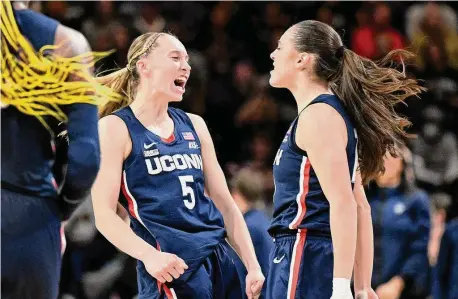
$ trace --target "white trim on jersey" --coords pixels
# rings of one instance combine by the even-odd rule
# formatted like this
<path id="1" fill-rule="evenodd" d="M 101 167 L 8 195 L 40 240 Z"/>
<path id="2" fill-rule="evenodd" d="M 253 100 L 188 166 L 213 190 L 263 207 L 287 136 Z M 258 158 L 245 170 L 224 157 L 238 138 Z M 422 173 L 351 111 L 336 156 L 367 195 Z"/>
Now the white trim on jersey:
<path id="1" fill-rule="evenodd" d="M 307 230 L 298 229 L 296 236 L 296 238 L 293 249 L 290 262 L 290 268 L 288 284 L 287 293 L 287 299 L 295 299 L 299 280 L 300 267 L 302 260 L 303 252 L 306 240 L 306 236 Z"/>
<path id="2" fill-rule="evenodd" d="M 128 186 L 127 182 L 126 173 L 124 169 L 123 174 L 123 184 L 128 197 L 130 198 L 126 199 L 131 201 L 133 205 L 133 210 L 135 218 L 142 224 L 151 235 L 155 238 L 155 237 L 142 221 L 138 211 L 138 207 L 137 202 L 131 193 Z M 173 288 L 169 288 L 170 292 L 172 296 L 172 299 L 178 299 L 178 298 Z M 156 241 L 159 246 L 158 250 L 161 251 L 160 246 L 157 240 Z M 167 293 L 166 296 L 168 297 Z M 166 287 L 165 284 L 164 287 Z"/>
<path id="3" fill-rule="evenodd" d="M 294 225 L 299 219 L 302 213 L 302 208 L 301 199 L 303 195 L 304 191 L 304 174 L 305 166 L 307 162 L 307 158 L 308 157 L 304 156 L 302 158 L 302 162 L 300 168 L 299 189 L 299 191 L 296 197 L 296 202 L 298 206 L 298 209 L 297 214 L 294 219 L 289 225 L 290 230 L 291 229 L 295 229 Z"/>
<path id="4" fill-rule="evenodd" d="M 123 174 L 123 181 L 126 192 L 133 205 L 134 213 L 135 218 L 146 228 L 147 228 L 141 219 L 141 218 L 138 212 L 138 207 L 137 202 L 131 193 L 128 186 L 127 182 L 126 173 L 124 169 Z M 148 228 L 147 230 L 149 231 Z"/>
<path id="5" fill-rule="evenodd" d="M 178 299 L 178 298 L 173 288 L 170 288 L 171 294 L 172 292 L 173 299 Z"/>
<path id="6" fill-rule="evenodd" d="M 356 129 L 354 129 L 354 133 L 356 141 L 355 150 L 355 156 L 353 169 L 352 174 L 351 182 L 354 183 L 356 178 L 357 167 L 358 163 L 358 138 Z"/>
<path id="7" fill-rule="evenodd" d="M 273 197 L 271 198 L 273 198 L 273 202 L 275 202 L 275 196 L 277 189 L 275 181 L 275 179 L 273 179 L 274 189 Z"/>
<path id="8" fill-rule="evenodd" d="M 293 283 L 294 273 L 295 275 L 294 271 L 296 260 L 297 249 L 300 239 L 300 229 L 299 229 L 296 237 L 291 258 L 290 270 L 288 284 L 287 295 L 287 299 L 295 299 L 290 297 L 291 295 L 291 290 Z M 300 260 L 299 263 L 301 262 Z"/>

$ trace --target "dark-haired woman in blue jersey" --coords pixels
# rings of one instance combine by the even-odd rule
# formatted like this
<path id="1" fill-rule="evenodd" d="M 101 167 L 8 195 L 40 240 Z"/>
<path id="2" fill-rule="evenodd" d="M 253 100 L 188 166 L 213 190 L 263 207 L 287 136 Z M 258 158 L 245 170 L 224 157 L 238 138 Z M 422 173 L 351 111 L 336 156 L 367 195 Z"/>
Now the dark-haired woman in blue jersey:
<path id="1" fill-rule="evenodd" d="M 279 40 L 278 47 L 271 55 L 273 62 L 270 83 L 275 88 L 287 88 L 293 95 L 298 105 L 298 115 L 291 125 L 276 155 L 273 168 L 275 188 L 273 220 L 269 231 L 276 241 L 272 251 L 267 284 L 267 299 L 330 299 L 348 299 L 353 298 L 350 288 L 350 279 L 354 271 L 355 289 L 358 297 L 378 298 L 371 286 L 373 255 L 373 235 L 370 209 L 362 185 L 375 177 L 383 168 L 383 158 L 387 150 L 393 153 L 395 144 L 405 135 L 403 129 L 408 122 L 395 114 L 393 105 L 408 96 L 417 94 L 421 89 L 414 80 L 406 79 L 404 73 L 382 66 L 396 56 L 400 61 L 409 55 L 404 50 L 391 53 L 380 65 L 359 56 L 343 46 L 341 38 L 332 27 L 317 21 L 304 21 L 290 27 Z"/>
<path id="2" fill-rule="evenodd" d="M 209 299 L 242 298 L 242 292 L 235 265 L 229 255 L 226 237 L 241 257 L 248 271 L 245 291 L 249 298 L 258 298 L 264 281 L 245 222 L 230 194 L 222 171 L 218 163 L 210 134 L 202 118 L 168 106 L 169 102 L 180 101 L 185 91 L 185 86 L 190 74 L 187 52 L 181 42 L 172 35 L 164 33 L 147 33 L 137 38 L 129 48 L 127 67 L 98 80 L 125 95 L 122 103 L 110 104 L 101 110 L 100 133 L 102 158 L 100 171 L 93 188 L 92 197 L 97 227 L 106 238 L 120 249 L 138 260 L 138 274 L 139 298 L 184 298 Z M 118 200 L 130 214 L 130 227 L 116 214 Z"/>

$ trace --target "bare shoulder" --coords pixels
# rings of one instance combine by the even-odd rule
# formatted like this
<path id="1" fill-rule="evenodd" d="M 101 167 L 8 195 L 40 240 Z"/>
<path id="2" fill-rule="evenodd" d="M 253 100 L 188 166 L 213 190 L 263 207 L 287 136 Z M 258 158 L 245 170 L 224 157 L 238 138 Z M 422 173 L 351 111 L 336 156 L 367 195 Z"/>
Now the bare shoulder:
<path id="1" fill-rule="evenodd" d="M 122 153 L 123 159 L 126 159 L 130 154 L 132 150 L 132 142 L 127 126 L 122 119 L 115 115 L 108 115 L 99 120 L 99 126 L 100 142 L 103 154 L 103 150 L 109 144 L 109 151 L 117 155 Z"/>
<path id="2" fill-rule="evenodd" d="M 129 133 L 126 125 L 122 119 L 115 115 L 109 115 L 104 117 L 99 120 L 99 131 L 101 139 L 109 139 L 110 143 L 121 144 L 126 144 L 129 139 Z"/>
<path id="3" fill-rule="evenodd" d="M 297 142 L 301 145 L 301 148 L 307 144 L 309 144 L 311 140 L 323 139 L 323 141 L 328 140 L 332 140 L 333 143 L 342 140 L 345 144 L 347 140 L 346 123 L 340 114 L 335 109 L 329 105 L 324 103 L 317 103 L 307 107 L 305 111 L 300 116 L 298 120 L 296 138 Z"/>
<path id="4" fill-rule="evenodd" d="M 199 135 L 204 134 L 209 131 L 208 130 L 205 120 L 200 116 L 195 114 L 190 113 L 186 113 L 190 119 L 195 128 L 195 129 Z"/>
<path id="5" fill-rule="evenodd" d="M 204 120 L 201 116 L 194 114 L 190 113 L 186 113 L 188 117 L 189 117 L 195 127 L 196 126 L 202 127 L 202 126 L 206 127 L 206 124 Z"/>
<path id="6" fill-rule="evenodd" d="M 342 117 L 334 108 L 327 104 L 323 103 L 316 103 L 306 108 L 299 118 L 299 124 L 303 124 L 309 127 L 314 127 L 318 126 L 322 128 L 337 125 L 337 126 L 342 125 L 346 125 Z"/>
<path id="7" fill-rule="evenodd" d="M 61 46 L 56 50 L 56 54 L 65 57 L 71 57 L 86 53 L 91 51 L 91 48 L 87 40 L 82 33 L 69 27 L 59 24 L 55 36 L 55 44 Z"/>

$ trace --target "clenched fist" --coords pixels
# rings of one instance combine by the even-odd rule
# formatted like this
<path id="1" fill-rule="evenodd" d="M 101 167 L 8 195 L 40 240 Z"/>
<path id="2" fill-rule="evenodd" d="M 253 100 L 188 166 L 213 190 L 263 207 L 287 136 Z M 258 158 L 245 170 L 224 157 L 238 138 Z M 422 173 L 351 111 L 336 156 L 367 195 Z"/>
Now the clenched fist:
<path id="1" fill-rule="evenodd" d="M 180 277 L 188 267 L 184 261 L 176 255 L 164 252 L 157 251 L 149 254 L 141 261 L 144 263 L 145 267 L 149 274 L 162 283 L 169 282 Z"/>
<path id="2" fill-rule="evenodd" d="M 246 278 L 246 293 L 248 297 L 248 299 L 258 299 L 261 293 L 265 278 L 260 268 L 255 268 L 257 269 L 249 270 L 247 275 Z"/>

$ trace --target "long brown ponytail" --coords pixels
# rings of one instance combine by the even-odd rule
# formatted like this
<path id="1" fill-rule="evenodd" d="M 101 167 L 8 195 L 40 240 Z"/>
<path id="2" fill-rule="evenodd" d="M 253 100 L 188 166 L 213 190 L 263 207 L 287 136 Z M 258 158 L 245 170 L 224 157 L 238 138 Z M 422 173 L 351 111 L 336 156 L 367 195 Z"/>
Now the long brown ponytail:
<path id="1" fill-rule="evenodd" d="M 366 184 L 377 176 L 383 169 L 383 158 L 386 152 L 396 155 L 395 149 L 408 135 L 405 130 L 410 124 L 409 120 L 395 113 L 395 105 L 409 97 L 416 96 L 425 89 L 414 80 L 406 77 L 404 61 L 412 58 L 413 54 L 404 50 L 396 50 L 391 52 L 379 62 L 364 58 L 344 47 L 340 37 L 332 27 L 317 21 L 304 21 L 295 25 L 295 45 L 298 51 L 316 54 L 315 74 L 319 79 L 329 82 L 335 94 L 344 102 L 348 112 L 353 119 L 358 135 L 359 166 L 364 184 Z M 401 71 L 391 66 L 394 61 L 400 62 Z"/>
<path id="2" fill-rule="evenodd" d="M 409 97 L 417 95 L 424 89 L 418 85 L 416 80 L 406 78 L 404 61 L 413 58 L 412 54 L 404 50 L 395 50 L 389 53 L 378 63 L 362 57 L 350 50 L 345 50 L 343 54 L 343 63 L 341 75 L 337 79 L 334 85 L 334 91 L 345 103 L 349 113 L 355 122 L 358 131 L 360 160 L 360 168 L 365 184 L 376 177 L 380 171 L 384 171 L 383 162 L 383 157 L 387 151 L 396 156 L 396 145 L 401 144 L 409 136 L 404 129 L 411 125 L 410 121 L 396 113 L 395 106 Z M 386 66 L 393 61 L 401 61 L 402 71 Z"/>

